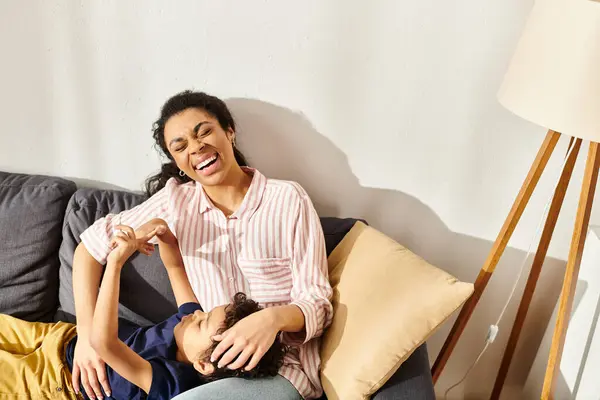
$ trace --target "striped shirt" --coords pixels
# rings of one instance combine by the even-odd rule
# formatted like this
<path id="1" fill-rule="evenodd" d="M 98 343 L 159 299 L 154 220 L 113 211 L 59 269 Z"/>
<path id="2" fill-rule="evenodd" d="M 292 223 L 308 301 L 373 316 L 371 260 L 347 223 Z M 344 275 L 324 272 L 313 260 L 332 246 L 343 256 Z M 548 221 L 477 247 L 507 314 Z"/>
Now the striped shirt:
<path id="1" fill-rule="evenodd" d="M 265 307 L 293 304 L 300 308 L 305 318 L 305 329 L 301 333 L 282 333 L 282 341 L 291 347 L 278 374 L 291 382 L 305 399 L 319 398 L 323 393 L 319 377 L 320 360 L 319 353 L 319 337 L 331 322 L 333 310 L 331 303 L 332 290 L 329 282 L 324 237 L 318 216 L 308 195 L 300 185 L 294 182 L 268 179 L 255 169 L 243 168 L 254 177 L 239 209 L 228 217 L 212 203 L 200 184 L 193 181 L 181 185 L 174 179 L 169 180 L 164 188 L 143 203 L 118 215 L 110 214 L 98 220 L 80 235 L 85 247 L 98 262 L 104 265 L 110 251 L 109 243 L 118 221 L 135 229 L 152 218 L 161 218 L 166 221 L 178 240 L 186 271 L 195 295 L 205 310 L 229 303 L 236 292 L 243 292 Z"/>

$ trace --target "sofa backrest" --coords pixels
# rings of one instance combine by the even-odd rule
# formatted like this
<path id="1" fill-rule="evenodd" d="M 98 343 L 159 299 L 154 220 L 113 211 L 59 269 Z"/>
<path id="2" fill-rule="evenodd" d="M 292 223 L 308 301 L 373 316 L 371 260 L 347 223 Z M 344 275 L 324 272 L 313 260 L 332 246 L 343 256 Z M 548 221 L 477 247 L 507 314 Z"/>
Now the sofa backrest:
<path id="1" fill-rule="evenodd" d="M 54 177 L 28 175 L 0 172 L 0 313 L 9 314 L 30 321 L 49 321 L 53 319 L 57 304 L 59 258 L 57 250 L 61 241 L 61 230 L 66 206 L 71 196 L 76 190 L 76 185 L 70 181 Z"/>

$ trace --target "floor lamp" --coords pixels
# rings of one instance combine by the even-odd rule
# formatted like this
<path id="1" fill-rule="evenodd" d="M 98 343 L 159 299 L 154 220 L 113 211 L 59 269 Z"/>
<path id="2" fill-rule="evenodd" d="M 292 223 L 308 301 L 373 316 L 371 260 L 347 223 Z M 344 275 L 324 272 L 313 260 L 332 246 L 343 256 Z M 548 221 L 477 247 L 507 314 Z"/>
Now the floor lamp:
<path id="1" fill-rule="evenodd" d="M 500 103 L 514 113 L 525 119 L 550 129 L 518 194 L 506 220 L 476 280 L 474 294 L 463 307 L 432 369 L 434 383 L 438 379 L 470 317 L 494 271 L 548 161 L 561 135 L 570 136 L 572 148 L 555 191 L 545 224 L 492 394 L 491 399 L 499 398 L 537 282 L 580 148 L 583 140 L 589 141 L 589 148 L 574 229 L 559 304 L 559 308 L 541 398 L 550 400 L 560 361 L 570 314 L 598 176 L 600 159 L 600 3 L 587 0 L 536 0 L 498 95 Z"/>

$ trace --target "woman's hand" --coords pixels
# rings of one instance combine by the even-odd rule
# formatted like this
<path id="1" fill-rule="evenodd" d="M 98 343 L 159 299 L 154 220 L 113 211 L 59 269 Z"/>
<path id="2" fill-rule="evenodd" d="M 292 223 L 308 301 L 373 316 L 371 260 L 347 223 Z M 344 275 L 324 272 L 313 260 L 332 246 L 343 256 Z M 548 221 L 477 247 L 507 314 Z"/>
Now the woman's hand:
<path id="1" fill-rule="evenodd" d="M 258 363 L 274 342 L 279 331 L 274 314 L 268 309 L 263 309 L 240 320 L 232 327 L 220 335 L 213 336 L 213 340 L 220 342 L 211 355 L 211 362 L 218 360 L 218 368 L 227 367 L 230 369 L 238 369 L 243 367 L 247 371 L 252 370 Z"/>

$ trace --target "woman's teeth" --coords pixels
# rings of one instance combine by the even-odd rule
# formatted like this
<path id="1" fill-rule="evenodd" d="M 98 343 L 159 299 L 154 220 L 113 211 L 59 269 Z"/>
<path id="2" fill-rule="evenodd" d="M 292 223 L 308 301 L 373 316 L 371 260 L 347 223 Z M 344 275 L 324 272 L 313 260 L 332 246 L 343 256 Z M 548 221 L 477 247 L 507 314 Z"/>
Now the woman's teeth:
<path id="1" fill-rule="evenodd" d="M 214 156 L 204 161 L 196 166 L 196 169 L 200 170 L 204 168 L 215 161 L 216 161 L 217 157 L 217 155 L 214 155 Z"/>

